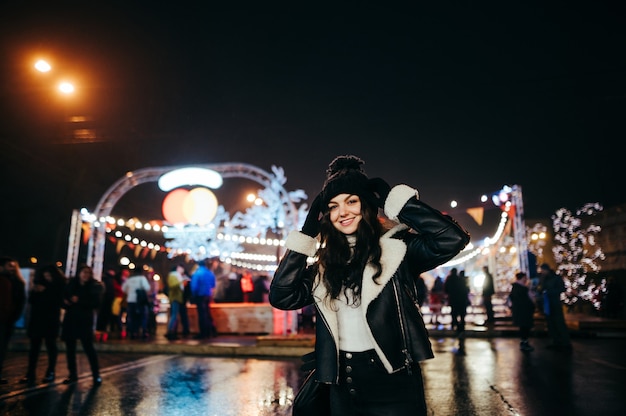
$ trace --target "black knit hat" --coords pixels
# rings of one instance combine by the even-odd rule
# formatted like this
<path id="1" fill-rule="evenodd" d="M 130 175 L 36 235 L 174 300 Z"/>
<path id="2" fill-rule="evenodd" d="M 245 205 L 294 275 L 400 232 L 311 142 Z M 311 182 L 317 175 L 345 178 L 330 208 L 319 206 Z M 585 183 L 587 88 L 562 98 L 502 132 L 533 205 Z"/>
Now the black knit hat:
<path id="1" fill-rule="evenodd" d="M 369 179 L 362 167 L 365 163 L 363 160 L 356 156 L 350 155 L 336 157 L 329 165 L 326 171 L 327 177 L 323 186 L 322 193 L 322 197 L 323 209 L 326 210 L 329 202 L 333 197 L 343 193 L 357 195 L 374 206 L 377 206 L 377 198 L 369 187 Z"/>

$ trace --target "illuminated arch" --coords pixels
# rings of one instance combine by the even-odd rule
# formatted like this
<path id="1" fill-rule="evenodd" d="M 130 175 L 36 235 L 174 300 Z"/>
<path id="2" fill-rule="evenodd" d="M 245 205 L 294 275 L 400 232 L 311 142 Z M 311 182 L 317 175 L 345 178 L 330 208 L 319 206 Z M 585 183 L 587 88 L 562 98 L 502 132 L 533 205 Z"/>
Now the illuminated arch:
<path id="1" fill-rule="evenodd" d="M 87 262 L 93 269 L 95 277 L 99 279 L 102 273 L 106 236 L 105 222 L 101 220 L 111 214 L 113 208 L 124 194 L 136 186 L 146 183 L 155 182 L 164 174 L 181 168 L 179 165 L 174 167 L 155 167 L 145 168 L 129 172 L 112 185 L 103 195 L 97 205 L 93 215 L 98 221 L 91 223 L 91 232 L 88 244 Z M 297 228 L 298 222 L 298 211 L 285 189 L 275 176 L 253 165 L 242 163 L 225 163 L 223 164 L 209 164 L 182 166 L 192 168 L 205 168 L 218 172 L 224 178 L 245 178 L 256 182 L 277 192 L 280 200 L 285 220 L 284 228 L 287 232 Z M 72 264 L 73 272 L 76 266 Z"/>

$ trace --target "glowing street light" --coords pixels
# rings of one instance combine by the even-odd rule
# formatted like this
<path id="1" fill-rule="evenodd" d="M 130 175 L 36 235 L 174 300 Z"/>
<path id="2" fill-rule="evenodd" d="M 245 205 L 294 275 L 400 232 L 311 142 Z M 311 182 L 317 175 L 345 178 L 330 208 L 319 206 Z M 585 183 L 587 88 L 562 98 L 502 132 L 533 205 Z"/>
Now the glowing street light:
<path id="1" fill-rule="evenodd" d="M 75 90 L 75 89 L 74 85 L 68 82 L 64 81 L 59 84 L 58 88 L 59 92 L 60 92 L 67 95 L 72 94 Z"/>
<path id="2" fill-rule="evenodd" d="M 34 65 L 35 69 L 38 71 L 43 73 L 48 72 L 52 69 L 51 68 L 50 64 L 46 61 L 42 59 L 39 59 Z"/>

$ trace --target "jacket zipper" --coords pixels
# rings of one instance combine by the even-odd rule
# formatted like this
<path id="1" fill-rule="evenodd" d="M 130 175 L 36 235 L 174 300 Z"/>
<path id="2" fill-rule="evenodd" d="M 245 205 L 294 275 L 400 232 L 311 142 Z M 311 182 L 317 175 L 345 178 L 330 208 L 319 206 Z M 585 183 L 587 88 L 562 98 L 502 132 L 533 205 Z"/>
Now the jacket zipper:
<path id="1" fill-rule="evenodd" d="M 405 326 L 404 323 L 404 317 L 402 313 L 398 291 L 396 285 L 396 281 L 397 280 L 393 279 L 393 287 L 396 303 L 401 330 L 402 337 L 403 343 L 403 347 L 402 352 L 404 356 L 404 364 L 407 371 L 408 375 L 412 375 L 412 363 L 413 361 L 408 349 Z"/>

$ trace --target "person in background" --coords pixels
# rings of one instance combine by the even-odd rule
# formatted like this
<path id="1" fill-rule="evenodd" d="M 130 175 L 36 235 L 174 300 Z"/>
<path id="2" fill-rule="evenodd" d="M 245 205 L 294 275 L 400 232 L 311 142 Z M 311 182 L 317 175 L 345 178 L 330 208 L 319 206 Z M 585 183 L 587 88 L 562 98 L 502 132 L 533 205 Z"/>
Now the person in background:
<path id="1" fill-rule="evenodd" d="M 114 269 L 108 269 L 102 276 L 101 284 L 102 282 L 104 289 L 102 301 L 98 313 L 96 325 L 96 340 L 99 341 L 104 342 L 108 340 L 109 332 L 114 326 L 113 320 L 114 318 L 112 310 L 115 297 L 115 289 L 114 285 L 115 273 Z"/>
<path id="2" fill-rule="evenodd" d="M 182 336 L 186 338 L 190 335 L 190 331 L 188 309 L 188 305 L 191 300 L 191 294 L 190 277 L 185 267 L 183 274 L 183 301 L 180 305 L 180 315 L 181 323 L 183 327 Z"/>
<path id="3" fill-rule="evenodd" d="M 157 297 L 159 290 L 159 282 L 155 278 L 155 274 L 153 269 L 150 269 L 144 273 L 144 274 L 150 285 L 150 289 L 147 293 L 148 301 L 146 311 L 147 309 L 147 328 L 149 336 L 155 336 L 157 329 L 157 322 L 156 318 L 159 311 L 159 302 Z"/>
<path id="4" fill-rule="evenodd" d="M 226 287 L 225 294 L 224 302 L 231 303 L 240 303 L 244 300 L 241 282 L 242 273 L 235 271 L 231 271 L 228 276 L 228 286 Z"/>
<path id="5" fill-rule="evenodd" d="M 494 309 L 493 308 L 492 298 L 495 293 L 494 279 L 492 274 L 490 272 L 488 266 L 483 266 L 483 272 L 485 277 L 483 282 L 482 293 L 482 300 L 486 315 L 486 324 L 493 325 L 495 321 Z"/>
<path id="6" fill-rule="evenodd" d="M 230 273 L 231 265 L 228 263 L 220 263 L 216 269 L 214 269 L 214 273 L 216 277 L 216 285 L 213 291 L 213 302 L 218 303 L 225 302 L 226 296 L 226 291 L 229 285 L 229 279 L 228 274 Z"/>
<path id="7" fill-rule="evenodd" d="M 565 290 L 565 284 L 563 280 L 547 263 L 543 263 L 540 267 L 540 273 L 542 282 L 541 285 L 543 291 L 544 305 L 544 313 L 548 328 L 548 333 L 552 341 L 548 348 L 563 351 L 571 350 L 571 345 L 569 331 L 566 324 L 561 299 L 561 295 Z"/>
<path id="8" fill-rule="evenodd" d="M 241 274 L 240 284 L 242 293 L 242 302 L 251 302 L 250 298 L 252 293 L 254 290 L 254 285 L 251 273 L 247 270 L 243 270 Z"/>
<path id="9" fill-rule="evenodd" d="M 24 378 L 19 382 L 31 385 L 35 383 L 37 364 L 42 344 L 45 340 L 47 356 L 47 369 L 43 378 L 42 382 L 47 383 L 54 381 L 58 353 L 57 342 L 60 327 L 64 293 L 67 280 L 63 272 L 55 265 L 47 265 L 38 269 L 35 273 L 32 286 L 29 291 L 28 302 L 31 305 L 27 327 L 27 335 L 30 341 L 27 372 Z"/>
<path id="10" fill-rule="evenodd" d="M 77 276 L 69 280 L 65 288 L 63 308 L 65 312 L 62 324 L 61 337 L 65 343 L 66 349 L 67 366 L 69 375 L 62 383 L 69 384 L 78 381 L 78 373 L 76 355 L 77 340 L 80 340 L 83 350 L 87 356 L 92 374 L 94 386 L 99 386 L 102 382 L 99 371 L 99 364 L 97 355 L 94 345 L 94 319 L 102 298 L 103 288 L 102 284 L 94 278 L 92 268 L 86 265 L 81 265 L 78 269 Z"/>
<path id="11" fill-rule="evenodd" d="M 523 351 L 533 351 L 534 349 L 529 342 L 530 332 L 533 326 L 534 322 L 535 301 L 531 294 L 529 287 L 530 280 L 525 272 L 519 272 L 515 275 L 516 279 L 512 285 L 508 298 L 511 305 L 513 324 L 519 327 L 520 339 L 520 349 Z"/>
<path id="12" fill-rule="evenodd" d="M 467 307 L 469 303 L 469 288 L 465 279 L 464 276 L 460 275 L 457 268 L 453 267 L 449 272 L 444 283 L 444 289 L 448 298 L 448 303 L 451 309 L 452 329 L 456 331 L 458 336 L 462 335 L 465 328 L 465 319 L 467 312 Z"/>
<path id="13" fill-rule="evenodd" d="M 217 336 L 217 331 L 212 318 L 210 307 L 212 292 L 216 283 L 215 275 L 207 266 L 207 260 L 198 260 L 196 269 L 191 276 L 191 288 L 192 302 L 196 305 L 197 309 L 199 333 L 193 338 L 198 339 L 204 339 Z"/>
<path id="14" fill-rule="evenodd" d="M 111 322 L 110 329 L 112 338 L 121 339 L 125 337 L 123 318 L 126 308 L 125 294 L 122 289 L 122 285 L 129 275 L 128 269 L 124 268 L 118 271 L 112 279 L 113 293 L 114 298 L 111 307 Z"/>
<path id="15" fill-rule="evenodd" d="M 14 332 L 15 323 L 19 320 L 23 312 L 26 301 L 26 285 L 21 273 L 18 262 L 13 258 L 3 255 L 0 259 L 0 384 L 7 384 L 8 380 L 2 377 L 3 365 L 11 338 Z"/>
<path id="16" fill-rule="evenodd" d="M 268 275 L 262 274 L 257 277 L 254 281 L 254 286 L 252 294 L 250 301 L 256 303 L 266 303 L 270 301 L 268 297 L 270 284 Z"/>
<path id="17" fill-rule="evenodd" d="M 243 287 L 242 278 L 242 274 L 238 273 L 229 262 L 221 262 L 213 270 L 216 277 L 216 285 L 213 291 L 212 302 L 221 303 L 228 303 L 243 302 L 244 298 L 242 287 Z"/>
<path id="18" fill-rule="evenodd" d="M 144 270 L 143 274 L 138 274 L 130 276 L 122 285 L 122 290 L 125 294 L 127 302 L 127 331 L 128 335 L 132 340 L 140 336 L 145 339 L 149 338 L 148 328 L 148 317 L 149 297 L 151 286 L 145 274 L 149 275 L 149 271 Z M 138 298 L 138 290 L 143 290 L 146 296 L 145 299 Z"/>
<path id="19" fill-rule="evenodd" d="M 363 161 L 358 156 L 338 156 L 328 167 L 326 180 L 320 193 L 313 201 L 301 231 L 291 231 L 285 245 L 287 250 L 276 271 L 270 287 L 270 304 L 280 310 L 296 310 L 315 303 L 321 324 L 315 326 L 315 372 L 311 381 L 329 385 L 328 415 L 427 415 L 422 375 L 419 362 L 433 357 L 430 341 L 421 315 L 405 287 L 410 287 L 417 276 L 442 264 L 455 256 L 469 241 L 469 236 L 455 221 L 419 200 L 417 190 L 403 184 L 391 187 L 381 178 L 369 179 L 362 168 Z M 396 224 L 392 229 L 384 229 L 378 213 L 381 207 L 389 220 Z M 309 258 L 316 259 L 312 264 L 307 263 Z"/>
<path id="20" fill-rule="evenodd" d="M 181 312 L 181 308 L 184 302 L 184 287 L 186 278 L 184 266 L 181 264 L 175 264 L 167 277 L 168 295 L 170 307 L 170 314 L 165 337 L 170 340 L 174 340 L 178 339 L 177 330 L 179 320 L 183 327 L 183 336 L 189 335 L 189 325 L 187 315 L 183 315 Z"/>
<path id="21" fill-rule="evenodd" d="M 441 276 L 437 276 L 434 280 L 433 284 L 430 291 L 429 298 L 429 308 L 431 312 L 431 316 L 430 323 L 437 325 L 439 324 L 439 318 L 441 315 L 441 310 L 443 305 L 446 300 L 446 296 L 444 288 L 444 282 Z"/>

